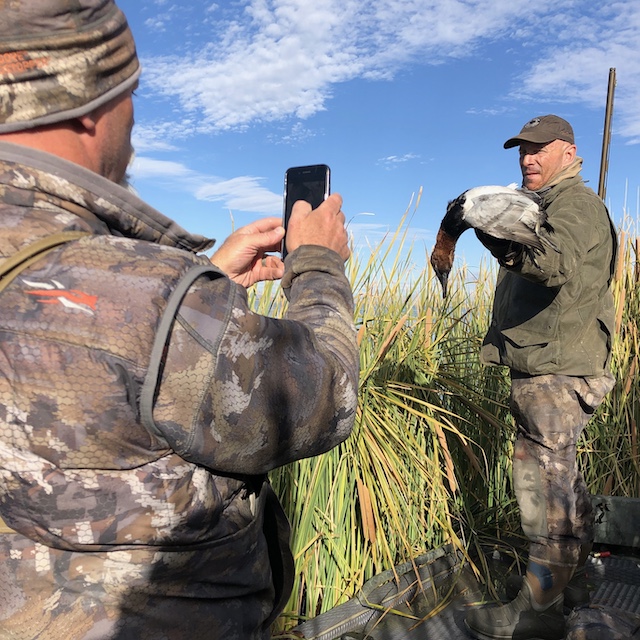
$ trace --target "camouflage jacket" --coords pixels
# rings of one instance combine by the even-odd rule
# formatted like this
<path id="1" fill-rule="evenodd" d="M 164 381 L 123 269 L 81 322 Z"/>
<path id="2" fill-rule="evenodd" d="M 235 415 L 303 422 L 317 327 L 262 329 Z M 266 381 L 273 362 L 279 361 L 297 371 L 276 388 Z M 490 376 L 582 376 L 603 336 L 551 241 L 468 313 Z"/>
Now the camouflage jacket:
<path id="1" fill-rule="evenodd" d="M 3 261 L 34 240 L 65 230 L 85 230 L 88 235 L 51 251 L 17 276 L 0 295 L 0 517 L 16 532 L 0 535 L 0 638 L 63 640 L 104 638 L 249 640 L 268 637 L 278 591 L 286 598 L 287 523 L 277 516 L 278 504 L 263 477 L 271 468 L 329 450 L 349 435 L 355 414 L 358 370 L 351 291 L 338 255 L 318 247 L 302 247 L 291 255 L 282 284 L 290 301 L 286 319 L 278 320 L 251 313 L 244 291 L 197 254 L 212 244 L 204 238 L 190 235 L 126 190 L 75 165 L 43 153 L 0 142 L 0 255 Z"/>

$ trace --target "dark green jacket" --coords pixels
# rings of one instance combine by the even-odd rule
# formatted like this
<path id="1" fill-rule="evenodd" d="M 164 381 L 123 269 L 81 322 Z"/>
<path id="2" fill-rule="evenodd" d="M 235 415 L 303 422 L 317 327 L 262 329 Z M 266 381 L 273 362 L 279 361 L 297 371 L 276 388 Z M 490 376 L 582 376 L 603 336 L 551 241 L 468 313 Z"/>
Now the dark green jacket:
<path id="1" fill-rule="evenodd" d="M 532 375 L 555 374 L 594 376 L 603 374 L 608 368 L 615 317 L 613 299 L 610 287 L 617 248 L 616 233 L 603 202 L 578 176 L 567 178 L 541 194 L 553 229 L 553 239 L 561 252 L 549 251 L 536 257 L 539 267 L 523 252 L 511 266 L 502 265 L 497 279 L 492 322 L 481 351 L 481 360 L 486 364 L 506 365 L 514 370 Z"/>

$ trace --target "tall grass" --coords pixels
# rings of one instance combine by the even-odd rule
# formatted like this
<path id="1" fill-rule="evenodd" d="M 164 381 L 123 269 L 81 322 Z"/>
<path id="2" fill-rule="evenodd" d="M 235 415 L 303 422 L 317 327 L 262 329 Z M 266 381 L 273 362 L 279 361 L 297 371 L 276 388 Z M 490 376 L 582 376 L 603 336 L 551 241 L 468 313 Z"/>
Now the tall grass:
<path id="1" fill-rule="evenodd" d="M 412 261 L 413 247 L 406 248 L 406 233 L 402 226 L 362 264 L 356 255 L 349 264 L 354 291 L 361 367 L 358 411 L 353 434 L 346 442 L 326 454 L 277 469 L 270 477 L 291 521 L 296 574 L 293 594 L 278 624 L 284 630 L 350 599 L 371 576 L 447 542 L 465 552 L 478 543 L 519 535 L 519 520 L 509 477 L 514 431 L 506 403 L 509 389 L 508 371 L 479 364 L 479 349 L 490 319 L 495 268 L 482 265 L 471 287 L 465 265 L 453 271 L 448 298 L 444 300 L 428 264 L 417 273 Z M 637 443 L 639 340 L 636 324 L 640 303 L 637 268 L 638 240 L 621 232 L 621 248 L 614 288 L 619 327 L 613 344 L 613 367 L 618 383 L 588 427 L 578 455 L 591 492 L 640 497 L 640 474 Z M 274 286 L 268 285 L 254 303 L 260 311 L 280 315 L 286 303 Z"/>
<path id="2" fill-rule="evenodd" d="M 613 285 L 616 308 L 616 333 L 613 343 L 612 367 L 617 383 L 590 424 L 580 456 L 582 469 L 592 493 L 630 497 L 640 497 L 640 459 L 638 453 L 638 425 L 640 414 L 639 356 L 640 352 L 637 322 L 640 312 L 640 299 L 639 284 L 640 266 L 639 259 L 640 239 L 622 230 L 619 235 L 620 243 L 615 279 Z"/>

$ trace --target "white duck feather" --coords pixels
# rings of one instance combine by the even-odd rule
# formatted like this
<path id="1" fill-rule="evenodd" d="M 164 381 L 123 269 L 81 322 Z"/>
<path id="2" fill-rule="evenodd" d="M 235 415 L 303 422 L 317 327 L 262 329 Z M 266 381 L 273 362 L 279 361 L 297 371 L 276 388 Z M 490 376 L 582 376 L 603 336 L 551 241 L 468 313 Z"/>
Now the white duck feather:
<path id="1" fill-rule="evenodd" d="M 471 188 L 448 203 L 446 214 L 442 220 L 430 261 L 446 295 L 446 283 L 452 266 L 456 243 L 461 234 L 469 228 L 473 228 L 494 238 L 515 242 L 521 244 L 537 266 L 536 253 L 545 253 L 548 248 L 560 252 L 551 237 L 553 229 L 548 221 L 546 212 L 541 205 L 541 199 L 537 193 L 523 189 L 516 188 L 515 185 L 505 186 L 488 185 Z"/>

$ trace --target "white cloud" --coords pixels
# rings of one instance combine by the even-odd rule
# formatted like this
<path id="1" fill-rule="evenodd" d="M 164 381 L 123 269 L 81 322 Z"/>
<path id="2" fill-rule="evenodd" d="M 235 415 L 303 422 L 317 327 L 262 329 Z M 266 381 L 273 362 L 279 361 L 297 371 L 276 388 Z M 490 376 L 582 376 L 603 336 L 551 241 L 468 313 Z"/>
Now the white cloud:
<path id="1" fill-rule="evenodd" d="M 394 234 L 388 225 L 371 223 L 349 223 L 347 229 L 350 240 L 354 248 L 363 248 L 372 249 L 389 240 L 390 235 Z"/>
<path id="2" fill-rule="evenodd" d="M 356 260 L 367 260 L 372 252 L 377 252 L 379 256 L 383 256 L 386 250 L 392 245 L 398 249 L 402 249 L 402 253 L 417 255 L 424 247 L 433 243 L 435 236 L 433 231 L 418 227 L 401 227 L 390 225 L 371 223 L 350 223 L 347 228 L 354 254 Z M 395 250 L 390 259 L 394 260 L 397 256 Z"/>
<path id="3" fill-rule="evenodd" d="M 145 179 L 162 177 L 163 178 L 169 178 L 181 180 L 185 178 L 193 178 L 197 174 L 178 162 L 157 160 L 152 158 L 136 156 L 131 167 L 132 173 L 135 178 Z"/>
<path id="4" fill-rule="evenodd" d="M 388 169 L 392 169 L 396 167 L 401 164 L 420 158 L 419 154 L 408 153 L 400 156 L 396 155 L 388 156 L 379 160 L 378 164 L 385 166 Z"/>
<path id="5" fill-rule="evenodd" d="M 197 189 L 194 195 L 197 199 L 220 202 L 224 202 L 226 207 L 232 210 L 266 213 L 277 215 L 282 213 L 282 195 L 278 196 L 261 185 L 262 178 L 247 176 L 242 176 L 231 179 L 203 185 Z"/>
<path id="6" fill-rule="evenodd" d="M 162 130 L 156 127 L 148 127 L 135 125 L 132 135 L 132 143 L 137 153 L 152 151 L 172 151 L 176 149 L 175 145 L 170 142 L 166 133 L 163 133 Z"/>
<path id="7" fill-rule="evenodd" d="M 262 186 L 263 178 L 250 176 L 242 176 L 227 180 L 214 176 L 205 175 L 192 170 L 178 162 L 158 160 L 147 157 L 136 156 L 131 167 L 131 181 L 134 187 L 139 180 L 160 180 L 171 187 L 188 193 L 197 200 L 221 202 L 227 210 L 274 215 L 280 215 L 282 211 L 282 195 L 275 194 Z"/>
<path id="8" fill-rule="evenodd" d="M 145 22 L 145 26 L 152 30 L 157 31 L 166 31 L 166 21 L 163 16 L 155 16 L 157 17 L 147 19 Z"/>
<path id="9" fill-rule="evenodd" d="M 615 2 L 601 7 L 599 2 L 590 7 L 590 13 L 586 15 L 571 13 L 550 31 L 557 44 L 546 48 L 544 54 L 533 63 L 520 79 L 521 85 L 514 93 L 515 97 L 535 100 L 550 99 L 574 103 L 582 103 L 594 108 L 604 109 L 610 68 L 616 70 L 617 86 L 615 92 L 615 127 L 618 133 L 634 142 L 640 142 L 640 3 L 629 0 L 624 2 Z"/>
<path id="10" fill-rule="evenodd" d="M 470 56 L 484 44 L 499 42 L 524 53 L 528 62 L 511 97 L 518 100 L 543 98 L 601 106 L 609 68 L 617 67 L 621 88 L 616 97 L 619 111 L 618 132 L 630 139 L 640 138 L 640 4 L 635 0 L 589 4 L 575 0 L 537 0 L 534 12 L 530 0 L 374 0 L 364 3 L 359 0 L 279 0 L 248 0 L 238 5 L 201 7 L 201 22 L 184 30 L 189 35 L 178 54 L 144 58 L 144 86 L 155 94 L 178 100 L 182 113 L 178 122 L 169 132 L 169 137 L 245 127 L 255 123 L 306 118 L 327 108 L 335 85 L 358 78 L 387 79 L 409 64 L 441 64 L 452 58 Z M 173 5 L 149 27 L 160 29 L 181 17 Z M 195 22 L 197 9 L 192 6 L 183 10 L 190 20 Z"/>
<path id="11" fill-rule="evenodd" d="M 268 134 L 269 141 L 276 144 L 298 145 L 316 136 L 317 132 L 307 127 L 306 128 L 302 122 L 295 122 L 291 128 L 286 132 Z"/>
<path id="12" fill-rule="evenodd" d="M 164 96 L 176 96 L 187 113 L 200 113 L 204 119 L 203 124 L 225 129 L 260 121 L 271 121 L 290 116 L 304 118 L 323 110 L 335 84 L 359 77 L 388 78 L 402 65 L 419 56 L 422 62 L 438 63 L 451 56 L 466 55 L 481 38 L 494 38 L 508 28 L 511 20 L 520 18 L 530 4 L 522 0 L 443 0 L 434 3 L 423 0 L 380 0 L 366 4 L 356 0 L 317 0 L 311 6 L 307 0 L 276 0 L 270 4 L 254 0 L 248 3 L 244 14 L 235 14 L 233 19 L 212 23 L 209 44 L 185 54 L 144 59 L 145 84 Z M 550 0 L 538 0 L 537 12 L 552 4 Z M 556 0 L 553 6 L 565 4 L 571 0 Z"/>

